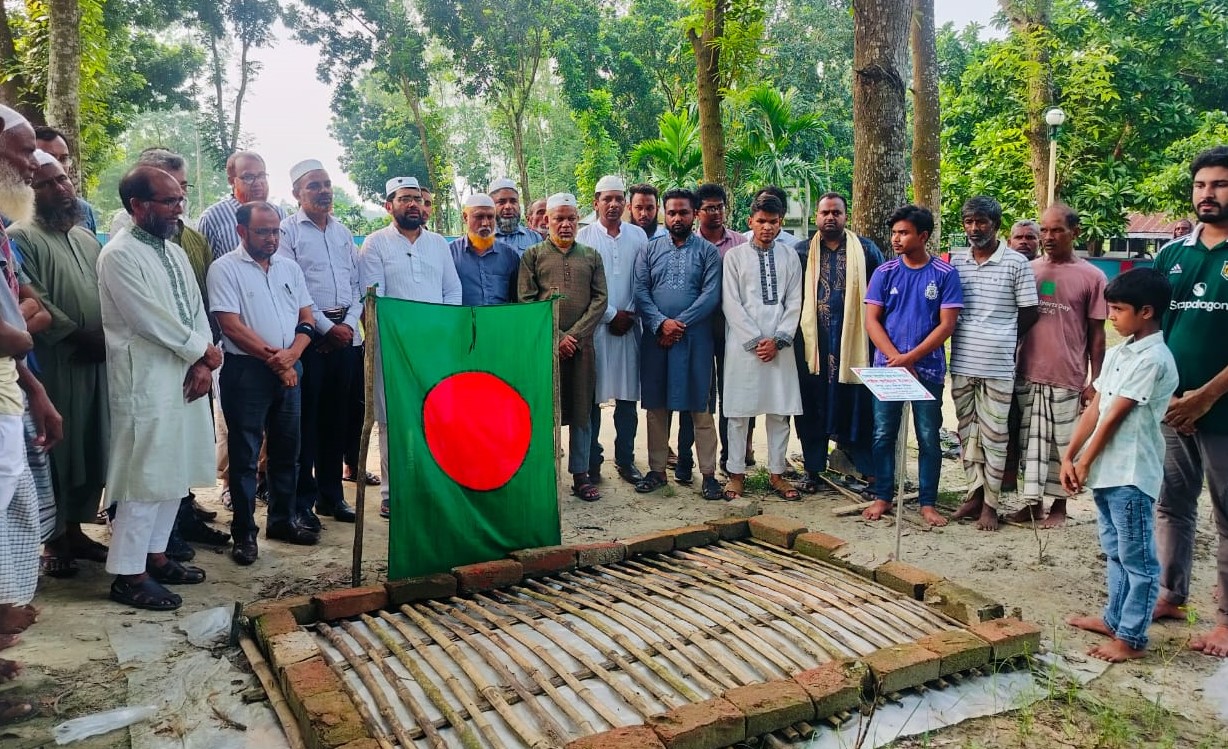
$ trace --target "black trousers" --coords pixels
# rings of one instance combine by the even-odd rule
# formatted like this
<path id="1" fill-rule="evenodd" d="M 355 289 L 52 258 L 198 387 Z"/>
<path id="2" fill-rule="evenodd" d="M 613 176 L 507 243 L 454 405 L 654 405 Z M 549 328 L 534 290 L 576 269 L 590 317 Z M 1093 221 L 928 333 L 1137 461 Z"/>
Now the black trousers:
<path id="1" fill-rule="evenodd" d="M 341 476 L 355 359 L 361 356 L 359 347 L 352 346 L 324 353 L 310 347 L 303 356 L 301 440 L 297 494 L 297 508 L 303 513 L 314 505 L 322 512 L 329 513 L 343 500 Z"/>

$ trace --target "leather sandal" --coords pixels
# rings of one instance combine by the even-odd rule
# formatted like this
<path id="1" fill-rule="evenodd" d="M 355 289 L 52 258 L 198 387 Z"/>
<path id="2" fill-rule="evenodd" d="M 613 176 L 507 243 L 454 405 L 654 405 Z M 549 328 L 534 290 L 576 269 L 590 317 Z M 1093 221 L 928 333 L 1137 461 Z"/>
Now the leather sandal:
<path id="1" fill-rule="evenodd" d="M 117 578 L 111 585 L 109 596 L 110 600 L 129 606 L 154 611 L 170 611 L 178 609 L 182 604 L 181 597 L 169 591 L 151 577 L 146 577 L 138 581 L 124 581 Z"/>
<path id="2" fill-rule="evenodd" d="M 601 498 L 601 494 L 597 487 L 591 483 L 587 482 L 580 484 L 574 484 L 571 490 L 572 494 L 583 501 L 590 502 L 596 501 Z"/>
<path id="3" fill-rule="evenodd" d="M 169 560 L 166 564 L 159 566 L 148 564 L 147 569 L 148 574 L 159 583 L 175 585 L 182 584 L 198 584 L 204 582 L 206 578 L 205 570 L 195 566 L 187 566 L 173 560 Z"/>
<path id="4" fill-rule="evenodd" d="M 725 486 L 723 495 L 726 500 L 731 500 L 741 498 L 745 490 L 745 474 L 729 474 L 729 479 Z"/>

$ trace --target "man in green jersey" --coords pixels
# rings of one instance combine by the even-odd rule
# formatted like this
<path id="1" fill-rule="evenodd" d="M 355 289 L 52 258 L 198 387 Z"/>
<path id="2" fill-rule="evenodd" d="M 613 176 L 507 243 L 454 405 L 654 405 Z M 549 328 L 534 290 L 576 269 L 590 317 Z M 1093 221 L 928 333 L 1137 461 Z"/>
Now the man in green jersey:
<path id="1" fill-rule="evenodd" d="M 1183 608 L 1188 598 L 1199 500 L 1205 474 L 1218 533 L 1217 578 L 1221 593 L 1214 629 L 1191 639 L 1190 648 L 1221 658 L 1228 657 L 1228 395 L 1228 348 L 1222 345 L 1223 331 L 1228 324 L 1228 146 L 1219 146 L 1200 153 L 1191 164 L 1192 200 L 1199 223 L 1189 235 L 1171 241 L 1159 253 L 1154 267 L 1166 275 L 1173 288 L 1172 302 L 1163 322 L 1164 337 L 1176 361 L 1180 382 L 1165 416 L 1166 459 L 1157 515 L 1158 556 L 1162 566 L 1160 596 L 1152 619 L 1187 618 Z"/>

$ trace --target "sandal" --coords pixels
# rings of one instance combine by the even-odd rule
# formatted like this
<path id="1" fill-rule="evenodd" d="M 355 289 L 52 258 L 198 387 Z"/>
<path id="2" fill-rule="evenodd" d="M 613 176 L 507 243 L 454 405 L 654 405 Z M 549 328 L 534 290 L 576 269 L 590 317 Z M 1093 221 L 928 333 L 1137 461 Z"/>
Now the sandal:
<path id="1" fill-rule="evenodd" d="M 731 500 L 740 498 L 743 494 L 745 490 L 745 474 L 730 474 L 729 481 L 726 483 L 723 495 L 726 500 Z"/>
<path id="2" fill-rule="evenodd" d="M 381 477 L 368 471 L 365 474 L 365 484 L 369 486 L 377 486 L 381 484 Z M 357 483 L 357 474 L 348 471 L 342 477 L 343 481 L 353 483 Z"/>
<path id="3" fill-rule="evenodd" d="M 386 519 L 390 519 L 391 513 L 390 504 L 390 500 L 381 500 L 379 512 L 380 517 Z"/>
<path id="4" fill-rule="evenodd" d="M 116 579 L 111 586 L 109 596 L 110 600 L 129 606 L 154 611 L 170 611 L 178 609 L 182 604 L 182 598 L 168 590 L 149 576 L 136 581 L 127 581 Z"/>
<path id="5" fill-rule="evenodd" d="M 817 494 L 820 490 L 820 483 L 815 477 L 808 475 L 804 475 L 793 484 L 802 493 L 810 495 Z"/>
<path id="6" fill-rule="evenodd" d="M 108 552 L 108 547 L 92 539 L 86 538 L 80 543 L 75 543 L 70 546 L 74 559 L 106 564 Z"/>
<path id="7" fill-rule="evenodd" d="M 648 493 L 653 492 L 667 484 L 667 480 L 663 474 L 655 471 L 648 471 L 640 481 L 635 484 L 635 491 L 638 493 Z"/>
<path id="8" fill-rule="evenodd" d="M 5 725 L 21 721 L 33 715 L 35 711 L 31 703 L 14 700 L 0 699 L 0 725 Z"/>
<path id="9" fill-rule="evenodd" d="M 787 501 L 796 501 L 800 500 L 800 493 L 794 486 L 781 479 L 780 482 L 771 482 L 771 490 L 781 499 Z"/>
<path id="10" fill-rule="evenodd" d="M 50 577 L 60 579 L 74 577 L 79 571 L 79 567 L 74 556 L 59 556 L 44 552 L 39 559 L 40 574 Z"/>
<path id="11" fill-rule="evenodd" d="M 198 584 L 204 582 L 206 578 L 205 570 L 195 566 L 186 566 L 174 560 L 169 560 L 166 564 L 159 566 L 147 564 L 147 573 L 160 584 Z"/>
<path id="12" fill-rule="evenodd" d="M 583 501 L 590 502 L 599 500 L 601 497 L 601 493 L 593 483 L 585 482 L 585 483 L 573 485 L 571 493 Z"/>

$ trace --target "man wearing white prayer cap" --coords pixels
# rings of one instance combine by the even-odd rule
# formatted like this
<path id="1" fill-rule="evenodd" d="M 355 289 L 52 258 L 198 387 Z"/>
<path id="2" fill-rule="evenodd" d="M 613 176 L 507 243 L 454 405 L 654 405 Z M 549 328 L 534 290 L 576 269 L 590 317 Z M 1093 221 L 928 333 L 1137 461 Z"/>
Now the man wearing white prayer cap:
<path id="1" fill-rule="evenodd" d="M 290 171 L 292 192 L 301 209 L 281 222 L 282 237 L 277 253 L 295 260 L 302 270 L 315 306 L 314 312 L 317 341 L 302 355 L 300 446 L 297 498 L 289 512 L 273 517 L 272 504 L 266 536 L 299 544 L 315 544 L 321 527 L 317 513 L 345 522 L 354 522 L 354 509 L 346 502 L 342 489 L 342 470 L 350 393 L 357 368 L 356 359 L 361 357 L 360 338 L 355 334 L 362 311 L 362 289 L 353 234 L 332 216 L 333 192 L 330 176 L 318 159 L 306 159 L 295 164 Z"/>
<path id="2" fill-rule="evenodd" d="M 558 295 L 559 356 L 561 423 L 569 427 L 568 470 L 573 476 L 572 494 L 584 501 L 595 501 L 602 495 L 589 477 L 589 454 L 591 447 L 591 414 L 594 401 L 596 372 L 593 336 L 607 309 L 606 277 L 601 255 L 594 249 L 576 241 L 579 216 L 576 197 L 569 193 L 558 193 L 548 197 L 549 238 L 527 249 L 523 256 L 519 272 L 518 295 L 521 302 L 549 299 Z"/>
<path id="3" fill-rule="evenodd" d="M 463 304 L 467 306 L 481 306 L 514 302 L 516 298 L 520 255 L 515 248 L 495 235 L 496 210 L 494 201 L 486 194 L 477 193 L 465 199 L 462 212 L 466 232 L 448 246 L 461 283 Z"/>
<path id="4" fill-rule="evenodd" d="M 626 203 L 626 183 L 620 176 L 606 175 L 595 185 L 593 205 L 597 220 L 577 232 L 578 241 L 597 250 L 603 260 L 608 292 L 607 306 L 594 335 L 596 370 L 595 400 L 591 410 L 592 436 L 589 458 L 589 478 L 592 483 L 600 483 L 603 452 L 599 439 L 601 420 L 600 404 L 613 400 L 615 405 L 613 416 L 615 429 L 614 454 L 617 475 L 634 485 L 644 477 L 634 462 L 634 444 L 638 427 L 640 322 L 636 314 L 633 296 L 634 265 L 636 256 L 646 247 L 649 238 L 641 228 L 622 219 Z"/>
<path id="5" fill-rule="evenodd" d="M 488 186 L 487 193 L 496 205 L 496 237 L 514 247 L 521 255 L 530 247 L 542 241 L 542 235 L 537 232 L 522 225 L 521 220 L 521 210 L 519 190 L 513 180 L 503 177 L 495 180 Z"/>
<path id="6" fill-rule="evenodd" d="M 458 305 L 462 299 L 461 287 L 447 242 L 441 235 L 426 229 L 422 190 L 415 177 L 394 177 L 386 182 L 384 207 L 393 220 L 390 225 L 369 235 L 363 243 L 360 262 L 363 289 L 374 287 L 376 295 L 405 300 Z M 374 386 L 376 418 L 380 425 L 381 481 L 381 517 L 390 517 L 387 423 L 383 390 L 382 366 L 376 365 Z M 378 347 L 375 355 L 379 361 Z"/>

